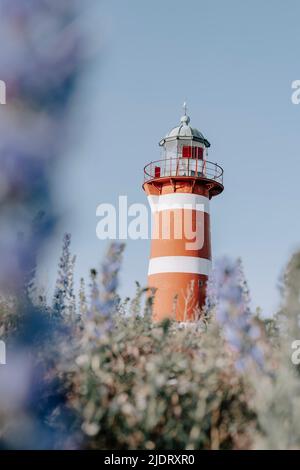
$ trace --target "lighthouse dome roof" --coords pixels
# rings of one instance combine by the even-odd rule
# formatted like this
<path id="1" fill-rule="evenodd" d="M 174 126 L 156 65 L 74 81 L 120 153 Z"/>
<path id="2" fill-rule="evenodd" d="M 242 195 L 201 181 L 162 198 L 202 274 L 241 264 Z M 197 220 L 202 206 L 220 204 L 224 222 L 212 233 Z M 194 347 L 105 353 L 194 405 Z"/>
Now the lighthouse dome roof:
<path id="1" fill-rule="evenodd" d="M 197 141 L 203 143 L 206 147 L 210 147 L 210 143 L 208 141 L 201 132 L 197 129 L 190 126 L 190 117 L 185 113 L 181 118 L 179 125 L 171 129 L 164 138 L 160 141 L 159 146 L 163 146 L 166 142 L 174 140 L 192 140 Z"/>

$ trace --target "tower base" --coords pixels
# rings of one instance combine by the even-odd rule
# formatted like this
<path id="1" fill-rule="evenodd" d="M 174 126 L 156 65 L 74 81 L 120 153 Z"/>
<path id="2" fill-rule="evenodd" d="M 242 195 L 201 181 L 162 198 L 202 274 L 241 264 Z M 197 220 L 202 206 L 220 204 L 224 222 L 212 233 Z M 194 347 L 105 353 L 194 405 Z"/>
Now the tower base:
<path id="1" fill-rule="evenodd" d="M 205 304 L 207 276 L 189 273 L 162 273 L 148 276 L 148 286 L 155 289 L 153 308 L 153 321 L 161 321 L 165 318 L 169 318 L 181 322 L 192 321 L 196 321 L 201 317 L 203 313 L 202 309 Z"/>

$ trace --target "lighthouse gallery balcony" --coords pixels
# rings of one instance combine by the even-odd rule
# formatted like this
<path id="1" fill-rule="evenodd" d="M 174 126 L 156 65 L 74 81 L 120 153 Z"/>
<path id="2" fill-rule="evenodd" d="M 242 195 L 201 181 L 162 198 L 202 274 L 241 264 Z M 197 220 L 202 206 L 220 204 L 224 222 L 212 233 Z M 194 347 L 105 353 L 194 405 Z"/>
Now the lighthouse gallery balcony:
<path id="1" fill-rule="evenodd" d="M 218 184 L 223 187 L 223 169 L 217 164 L 206 160 L 178 157 L 177 158 L 173 158 L 158 160 L 150 163 L 144 167 L 144 183 L 150 182 L 153 180 L 159 180 L 169 178 L 190 178 L 209 182 L 210 181 Z"/>

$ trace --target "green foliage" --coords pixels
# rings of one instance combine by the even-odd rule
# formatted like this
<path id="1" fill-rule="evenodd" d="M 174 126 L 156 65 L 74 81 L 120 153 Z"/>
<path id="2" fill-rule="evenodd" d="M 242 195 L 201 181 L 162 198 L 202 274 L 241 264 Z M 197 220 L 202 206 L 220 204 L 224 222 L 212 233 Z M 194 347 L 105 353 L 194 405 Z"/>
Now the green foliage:
<path id="1" fill-rule="evenodd" d="M 211 309 L 206 311 L 207 321 L 177 323 L 168 319 L 159 324 L 151 322 L 154 292 L 137 284 L 135 299 L 120 300 L 117 292 L 119 271 L 122 263 L 123 245 L 115 243 L 108 249 L 106 257 L 98 271 L 92 268 L 89 289 L 86 293 L 85 281 L 81 280 L 77 306 L 73 290 L 74 258 L 70 254 L 70 237 L 66 236 L 64 241 L 54 306 L 48 306 L 44 295 L 38 296 L 36 306 L 28 304 L 27 309 L 48 319 L 41 331 L 52 331 L 48 341 L 31 339 L 32 353 L 39 366 L 44 369 L 39 386 L 42 391 L 38 403 L 39 414 L 55 437 L 54 441 L 57 448 L 77 447 L 94 449 L 300 449 L 300 382 L 299 365 L 291 363 L 292 342 L 300 339 L 299 313 L 300 309 L 300 253 L 295 254 L 287 266 L 282 285 L 282 301 L 279 312 L 271 318 L 262 318 L 259 311 L 252 315 L 249 300 L 249 291 L 241 263 L 222 261 L 216 277 L 218 284 L 210 286 L 211 297 Z M 15 336 L 21 331 L 20 300 L 6 295 L 0 298 L 1 335 L 5 340 Z M 7 411 L 3 412 L 0 399 L 0 435 L 12 418 Z"/>
<path id="2" fill-rule="evenodd" d="M 133 315 L 126 318 L 118 317 L 115 328 L 100 338 L 95 348 L 88 353 L 84 350 L 76 359 L 77 368 L 73 374 L 74 385 L 73 404 L 82 418 L 82 428 L 87 436 L 86 445 L 91 448 L 122 449 L 223 449 L 244 447 L 246 440 L 246 429 L 252 422 L 255 427 L 255 417 L 246 400 L 246 391 L 242 380 L 235 370 L 230 351 L 226 350 L 216 328 L 211 328 L 204 334 L 195 327 L 179 328 L 177 324 L 167 320 L 160 324 L 155 324 L 143 317 Z"/>
<path id="3" fill-rule="evenodd" d="M 256 387 L 256 399 L 254 403 L 259 420 L 260 427 L 262 432 L 257 438 L 257 446 L 267 449 L 300 449 L 300 367 L 292 362 L 293 342 L 300 339 L 300 252 L 293 255 L 285 271 L 281 288 L 282 296 L 282 304 L 280 310 L 274 318 L 266 322 L 268 336 L 270 342 L 269 351 L 270 361 L 273 367 L 272 376 L 256 378 L 253 374 L 251 378 Z"/>

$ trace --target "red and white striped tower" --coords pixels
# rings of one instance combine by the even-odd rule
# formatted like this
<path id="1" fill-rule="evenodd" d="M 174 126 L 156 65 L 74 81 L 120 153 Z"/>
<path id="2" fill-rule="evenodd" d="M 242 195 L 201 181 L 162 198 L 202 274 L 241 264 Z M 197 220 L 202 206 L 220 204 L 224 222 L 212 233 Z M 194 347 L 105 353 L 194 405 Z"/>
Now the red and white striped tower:
<path id="1" fill-rule="evenodd" d="M 223 171 L 220 166 L 207 160 L 207 150 L 211 145 L 200 131 L 190 126 L 190 119 L 186 112 L 186 105 L 184 104 L 184 115 L 181 119 L 180 125 L 172 129 L 159 143 L 163 152 L 163 159 L 152 162 L 144 167 L 144 182 L 143 187 L 148 197 L 153 217 L 153 227 L 148 277 L 148 286 L 156 289 L 153 310 L 153 319 L 160 322 L 164 317 L 174 318 L 179 321 L 195 320 L 199 315 L 205 302 L 207 280 L 211 265 L 211 249 L 209 203 L 210 199 L 223 191 Z"/>

